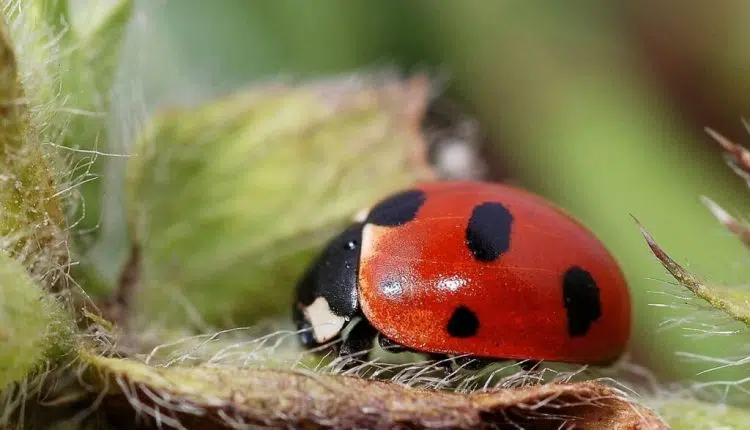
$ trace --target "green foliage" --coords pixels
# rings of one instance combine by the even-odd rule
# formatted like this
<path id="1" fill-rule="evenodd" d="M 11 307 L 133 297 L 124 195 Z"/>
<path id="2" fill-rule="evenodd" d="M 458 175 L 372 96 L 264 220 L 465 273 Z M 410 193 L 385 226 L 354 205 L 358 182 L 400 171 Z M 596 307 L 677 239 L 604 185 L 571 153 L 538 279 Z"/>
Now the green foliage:
<path id="1" fill-rule="evenodd" d="M 674 400 L 668 401 L 658 400 L 654 403 L 663 403 L 655 409 L 665 421 L 669 423 L 670 427 L 675 430 L 703 430 L 726 429 L 740 429 L 746 427 L 750 419 L 750 412 L 746 409 L 720 404 L 685 399 L 687 400 Z"/>
<path id="2" fill-rule="evenodd" d="M 686 270 L 675 261 L 657 244 L 651 234 L 647 232 L 645 228 L 639 224 L 640 229 L 652 251 L 662 264 L 675 279 L 697 297 L 705 301 L 714 309 L 725 312 L 729 317 L 750 326 L 750 293 L 722 286 L 712 286 Z"/>
<path id="3" fill-rule="evenodd" d="M 72 320 L 64 307 L 30 278 L 28 274 L 19 263 L 4 253 L 0 253 L 0 345 L 0 392 L 11 383 L 21 381 L 35 372 L 61 360 L 72 349 L 74 331 Z"/>
<path id="4" fill-rule="evenodd" d="M 111 102 L 111 90 L 119 59 L 119 50 L 134 7 L 133 0 L 120 0 L 107 4 L 92 2 L 78 6 L 87 10 L 85 23 L 76 19 L 74 6 L 81 1 L 57 0 L 38 0 L 26 3 L 19 0 L 4 0 L 11 19 L 13 37 L 19 41 L 22 74 L 29 98 L 37 113 L 36 124 L 42 127 L 37 132 L 46 142 L 64 146 L 73 150 L 65 154 L 67 163 L 72 169 L 65 181 L 81 195 L 83 204 L 68 217 L 78 224 L 83 231 L 93 230 L 100 218 L 101 185 L 104 161 L 99 154 L 106 151 L 107 133 L 107 113 Z"/>
<path id="5" fill-rule="evenodd" d="M 100 175 L 116 176 L 97 151 L 112 147 L 107 121 L 116 73 L 132 79 L 121 62 L 121 44 L 137 5 L 132 1 L 61 0 L 3 1 L 10 24 L 0 40 L 0 306 L 0 387 L 13 387 L 68 355 L 83 365 L 54 369 L 58 398 L 47 403 L 77 413 L 89 395 L 94 417 L 133 417 L 136 411 L 148 413 L 166 405 L 174 424 L 193 412 L 220 429 L 239 425 L 225 417 L 283 425 L 305 422 L 368 425 L 373 416 L 399 423 L 472 427 L 488 420 L 527 419 L 530 408 L 546 417 L 569 413 L 592 425 L 660 425 L 647 410 L 601 383 L 548 384 L 484 394 L 426 392 L 358 378 L 277 369 L 291 361 L 299 366 L 320 364 L 316 358 L 253 339 L 205 334 L 208 326 L 231 327 L 287 314 L 294 284 L 320 244 L 359 211 L 384 194 L 431 175 L 419 129 L 429 94 L 426 80 L 360 75 L 296 84 L 267 84 L 175 109 L 158 108 L 127 156 L 126 221 L 136 260 L 128 277 L 137 306 L 124 309 L 139 321 L 133 344 L 114 345 L 119 354 L 130 355 L 150 341 L 164 342 L 187 329 L 204 331 L 177 351 L 162 347 L 164 366 L 105 356 L 119 328 L 93 316 L 86 346 L 81 343 L 66 307 L 47 291 L 69 274 L 70 253 L 89 250 L 87 242 L 69 244 L 68 225 L 73 224 L 74 238 L 99 224 L 102 194 Z M 671 376 L 674 349 L 686 345 L 678 336 L 665 343 L 652 336 L 663 313 L 644 310 L 653 299 L 642 279 L 654 274 L 627 223 L 629 211 L 653 225 L 652 218 L 671 214 L 659 232 L 703 231 L 712 223 L 690 208 L 696 187 L 723 200 L 731 194 L 722 174 L 680 147 L 659 145 L 654 142 L 690 142 L 691 136 L 677 126 L 667 107 L 655 102 L 625 47 L 616 21 L 606 8 L 580 8 L 542 3 L 443 3 L 437 8 L 430 2 L 361 4 L 341 1 L 312 6 L 304 2 L 237 2 L 206 10 L 186 2 L 170 3 L 198 15 L 202 25 L 214 13 L 240 30 L 223 32 L 160 24 L 162 39 L 181 42 L 161 45 L 172 58 L 158 58 L 158 81 L 203 77 L 208 81 L 190 84 L 226 88 L 213 80 L 228 66 L 215 51 L 229 52 L 231 76 L 241 82 L 283 69 L 328 72 L 372 63 L 384 52 L 412 65 L 437 54 L 451 65 L 459 92 L 470 101 L 494 142 L 489 145 L 514 165 L 528 186 L 549 195 L 586 221 L 619 255 L 634 287 L 637 350 L 668 363 L 658 376 Z M 692 400 L 647 399 L 677 429 L 740 427 L 747 419 L 745 410 Z M 673 276 L 698 297 L 738 321 L 749 322 L 748 296 L 739 290 L 709 285 L 678 265 L 647 235 L 652 249 Z M 677 249 L 713 264 L 726 262 L 711 243 L 680 234 Z M 107 282 L 94 286 L 102 269 L 85 264 L 72 275 L 91 294 L 113 289 Z M 709 206 L 722 223 L 748 245 L 750 229 L 711 202 Z M 750 153 L 723 142 L 736 171 L 750 175 Z M 87 208 L 67 213 L 70 198 L 80 190 Z M 61 157 L 45 145 L 67 148 Z M 669 166 L 665 159 L 687 169 L 688 174 Z M 597 24 L 590 28 L 578 25 L 580 19 Z M 266 24 L 276 19 L 287 23 L 282 27 Z M 109 252 L 106 240 L 96 250 Z M 222 33 L 226 41 L 207 40 Z"/>
<path id="6" fill-rule="evenodd" d="M 427 175 L 424 144 L 418 129 L 426 101 L 427 82 L 420 77 L 409 80 L 354 78 L 292 86 L 271 85 L 242 92 L 195 107 L 176 109 L 158 114 L 136 146 L 128 167 L 127 188 L 128 221 L 133 239 L 143 255 L 142 290 L 138 294 L 137 312 L 148 326 L 174 320 L 184 324 L 193 308 L 207 323 L 224 326 L 242 325 L 263 316 L 287 312 L 295 282 L 321 242 L 357 212 L 381 196 Z"/>
<path id="7" fill-rule="evenodd" d="M 0 235 L 3 241 L 1 247 L 23 262 L 33 274 L 44 279 L 46 286 L 53 286 L 59 281 L 62 269 L 67 262 L 66 235 L 64 231 L 65 221 L 61 202 L 58 196 L 57 183 L 53 172 L 54 158 L 44 151 L 35 126 L 31 121 L 31 114 L 26 92 L 22 89 L 15 49 L 10 40 L 6 26 L 2 24 L 0 31 L 0 201 L 2 207 L 0 214 Z"/>

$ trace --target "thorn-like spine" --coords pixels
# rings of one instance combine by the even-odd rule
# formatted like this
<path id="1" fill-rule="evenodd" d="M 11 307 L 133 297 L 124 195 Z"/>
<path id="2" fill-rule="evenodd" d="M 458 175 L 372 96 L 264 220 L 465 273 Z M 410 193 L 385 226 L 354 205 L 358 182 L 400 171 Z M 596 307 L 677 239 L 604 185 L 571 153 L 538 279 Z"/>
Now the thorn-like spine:
<path id="1" fill-rule="evenodd" d="M 702 196 L 701 201 L 709 210 L 719 222 L 731 232 L 741 239 L 745 246 L 750 249 L 750 226 L 737 220 L 719 205 L 707 197 Z"/>
<path id="2" fill-rule="evenodd" d="M 725 152 L 728 164 L 735 172 L 737 174 L 744 179 L 750 187 L 750 150 L 748 150 L 742 146 L 733 142 L 709 127 L 705 128 L 706 133 L 716 141 L 722 148 Z M 745 122 L 746 127 L 749 125 Z"/>
<path id="3" fill-rule="evenodd" d="M 732 318 L 745 324 L 750 326 L 750 306 L 747 305 L 747 300 L 740 300 L 740 297 L 732 296 L 731 291 L 716 287 L 708 286 L 705 282 L 686 270 L 666 253 L 656 242 L 653 237 L 638 220 L 636 217 L 631 214 L 648 245 L 652 252 L 667 270 L 679 283 L 690 291 L 696 296 L 707 302 L 713 307 L 724 312 Z"/>

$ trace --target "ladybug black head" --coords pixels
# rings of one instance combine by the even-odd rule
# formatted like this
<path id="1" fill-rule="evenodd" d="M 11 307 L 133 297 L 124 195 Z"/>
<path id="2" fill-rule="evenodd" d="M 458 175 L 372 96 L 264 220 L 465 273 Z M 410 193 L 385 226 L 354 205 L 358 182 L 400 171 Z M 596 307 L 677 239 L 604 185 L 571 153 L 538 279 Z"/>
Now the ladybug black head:
<path id="1" fill-rule="evenodd" d="M 297 286 L 293 312 L 294 322 L 300 330 L 300 342 L 307 348 L 331 341 L 337 337 L 346 323 L 358 311 L 358 275 L 363 223 L 357 223 L 352 225 L 330 241 L 307 271 Z"/>

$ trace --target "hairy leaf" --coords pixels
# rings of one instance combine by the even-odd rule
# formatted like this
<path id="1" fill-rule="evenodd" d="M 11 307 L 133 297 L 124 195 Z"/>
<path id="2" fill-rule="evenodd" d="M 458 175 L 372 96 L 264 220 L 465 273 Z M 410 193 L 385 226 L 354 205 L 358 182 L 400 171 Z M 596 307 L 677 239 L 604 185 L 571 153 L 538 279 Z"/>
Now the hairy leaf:
<path id="1" fill-rule="evenodd" d="M 0 24 L 0 208 L 0 239 L 0 248 L 8 251 L 24 262 L 28 269 L 50 286 L 56 284 L 68 259 L 67 236 L 63 229 L 65 223 L 63 211 L 52 169 L 55 161 L 43 149 L 35 130 L 30 123 L 29 104 L 24 90 L 21 86 L 15 52 L 3 20 Z"/>
<path id="2" fill-rule="evenodd" d="M 696 296 L 706 301 L 713 307 L 724 312 L 732 318 L 745 324 L 750 324 L 750 293 L 743 291 L 721 286 L 710 286 L 701 279 L 686 270 L 669 256 L 655 241 L 649 232 L 636 220 L 638 226 L 652 252 L 674 278 Z"/>
<path id="3" fill-rule="evenodd" d="M 665 425 L 648 410 L 634 403 L 612 388 L 597 383 L 551 384 L 468 394 L 421 390 L 392 383 L 338 375 L 322 375 L 299 371 L 250 368 L 239 369 L 206 366 L 165 368 L 152 367 L 136 361 L 83 355 L 89 366 L 85 374 L 93 389 L 104 391 L 99 411 L 112 421 L 121 423 L 134 422 L 138 414 L 140 422 L 176 428 L 237 429 L 255 425 L 292 428 L 432 428 L 436 429 L 509 428 L 557 429 L 573 426 L 582 429 L 667 429 Z"/>
<path id="4" fill-rule="evenodd" d="M 244 324 L 261 316 L 288 310 L 294 284 L 316 248 L 361 209 L 386 194 L 432 174 L 426 166 L 424 143 L 419 129 L 429 90 L 426 79 L 420 76 L 408 80 L 352 78 L 298 85 L 273 84 L 238 93 L 198 106 L 171 109 L 157 116 L 138 143 L 128 166 L 127 189 L 128 219 L 134 244 L 143 260 L 137 309 L 148 324 L 173 321 L 227 325 Z"/>
<path id="5" fill-rule="evenodd" d="M 0 346 L 0 393 L 12 382 L 19 382 L 52 361 L 59 359 L 71 349 L 74 331 L 72 320 L 64 308 L 54 297 L 49 295 L 29 277 L 23 267 L 5 253 L 0 251 Z"/>
<path id="6" fill-rule="evenodd" d="M 79 255 L 90 246 L 101 219 L 100 203 L 102 196 L 100 191 L 108 147 L 106 114 L 109 110 L 113 79 L 118 63 L 120 46 L 134 7 L 133 0 L 118 0 L 111 2 L 72 2 L 65 0 L 3 0 L 5 17 L 11 24 L 11 33 L 19 46 L 20 69 L 40 140 L 59 149 L 60 157 L 68 164 L 57 169 L 64 175 L 59 182 L 66 182 L 60 194 L 76 205 L 67 212 L 70 223 L 86 234 L 73 235 Z"/>

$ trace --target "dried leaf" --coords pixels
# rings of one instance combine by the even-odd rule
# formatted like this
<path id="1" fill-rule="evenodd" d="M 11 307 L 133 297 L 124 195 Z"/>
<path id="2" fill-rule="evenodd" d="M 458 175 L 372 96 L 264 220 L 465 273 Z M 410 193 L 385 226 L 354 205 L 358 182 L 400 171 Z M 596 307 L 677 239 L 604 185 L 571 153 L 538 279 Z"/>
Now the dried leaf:
<path id="1" fill-rule="evenodd" d="M 174 109 L 157 116 L 135 148 L 135 154 L 129 161 L 127 183 L 128 219 L 132 235 L 144 261 L 137 309 L 146 324 L 204 321 L 213 325 L 227 326 L 246 325 L 261 316 L 288 311 L 293 285 L 318 246 L 358 211 L 384 195 L 432 174 L 427 166 L 424 141 L 419 130 L 429 91 L 427 80 L 420 76 L 408 80 L 353 78 L 292 86 L 270 85 L 235 94 L 198 106 Z"/>
<path id="2" fill-rule="evenodd" d="M 678 282 L 689 290 L 696 296 L 708 302 L 712 307 L 722 311 L 732 318 L 750 326 L 750 293 L 719 286 L 709 286 L 702 280 L 687 271 L 670 257 L 655 241 L 649 232 L 634 218 L 650 249 L 662 264 Z"/>
<path id="3" fill-rule="evenodd" d="M 664 429 L 669 428 L 646 409 L 632 402 L 610 387 L 592 382 L 539 385 L 522 388 L 467 394 L 420 390 L 392 383 L 338 375 L 324 375 L 288 370 L 219 368 L 215 367 L 155 368 L 132 360 L 107 358 L 83 354 L 83 358 L 90 366 L 85 374 L 92 387 L 103 394 L 99 410 L 113 422 L 123 423 L 136 422 L 136 413 L 142 422 L 174 428 L 235 429 L 256 425 L 291 428 L 431 428 L 436 429 L 507 428 L 557 429 L 574 425 L 578 429 Z"/>

